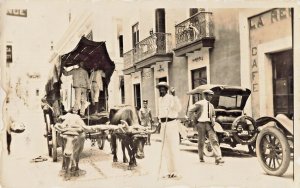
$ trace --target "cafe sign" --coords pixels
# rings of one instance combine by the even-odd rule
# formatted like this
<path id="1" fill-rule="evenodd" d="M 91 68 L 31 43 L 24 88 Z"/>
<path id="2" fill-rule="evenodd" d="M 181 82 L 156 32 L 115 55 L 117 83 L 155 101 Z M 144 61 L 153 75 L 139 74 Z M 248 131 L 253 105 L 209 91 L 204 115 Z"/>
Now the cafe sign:
<path id="1" fill-rule="evenodd" d="M 11 9 L 7 10 L 7 15 L 12 16 L 27 17 L 27 9 Z"/>

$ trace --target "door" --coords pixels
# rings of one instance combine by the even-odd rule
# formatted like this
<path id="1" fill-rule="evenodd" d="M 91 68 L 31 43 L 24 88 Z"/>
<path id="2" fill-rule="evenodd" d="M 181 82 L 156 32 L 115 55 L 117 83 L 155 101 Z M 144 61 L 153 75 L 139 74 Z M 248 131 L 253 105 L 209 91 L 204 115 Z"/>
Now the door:
<path id="1" fill-rule="evenodd" d="M 288 50 L 283 52 L 275 53 L 271 55 L 273 71 L 273 92 L 274 98 L 273 96 L 274 104 L 274 115 L 280 114 L 284 114 L 291 118 L 293 115 L 293 105 L 294 101 L 293 94 L 294 93 L 293 86 L 293 54 L 292 50 Z"/>
<path id="2" fill-rule="evenodd" d="M 141 95 L 140 84 L 134 84 L 134 104 L 137 110 L 140 110 L 141 106 Z"/>
<path id="3" fill-rule="evenodd" d="M 139 23 L 136 23 L 136 24 L 132 26 L 132 42 L 133 50 L 134 48 L 136 52 L 137 43 L 139 42 Z"/>
<path id="4" fill-rule="evenodd" d="M 203 68 L 196 69 L 191 71 L 191 73 L 192 79 L 191 77 L 192 83 L 192 89 L 194 89 L 199 86 L 202 85 L 207 84 L 207 74 L 206 67 L 201 67 Z M 193 104 L 198 101 L 201 100 L 201 96 L 203 95 L 200 94 L 198 95 L 193 95 Z"/>

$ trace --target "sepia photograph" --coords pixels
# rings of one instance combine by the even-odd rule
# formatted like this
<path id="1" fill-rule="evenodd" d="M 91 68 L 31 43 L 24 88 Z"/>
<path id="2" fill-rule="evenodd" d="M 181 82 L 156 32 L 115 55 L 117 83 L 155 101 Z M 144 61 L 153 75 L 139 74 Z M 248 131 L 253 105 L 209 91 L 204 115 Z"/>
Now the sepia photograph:
<path id="1" fill-rule="evenodd" d="M 227 1 L 189 0 L 185 1 L 153 0 L 4 0 L 0 2 L 0 107 L 0 187 L 7 188 L 79 188 L 83 187 L 132 188 L 192 188 L 225 187 L 245 188 L 260 187 L 265 188 L 300 187 L 300 126 L 300 104 L 298 100 L 300 93 L 299 77 L 300 73 L 300 6 L 298 1 L 236 0 Z"/>

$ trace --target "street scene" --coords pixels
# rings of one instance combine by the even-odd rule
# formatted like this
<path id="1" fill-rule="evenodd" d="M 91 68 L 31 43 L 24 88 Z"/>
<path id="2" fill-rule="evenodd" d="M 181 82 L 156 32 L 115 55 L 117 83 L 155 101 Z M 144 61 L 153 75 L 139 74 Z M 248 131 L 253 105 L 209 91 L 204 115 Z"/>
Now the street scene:
<path id="1" fill-rule="evenodd" d="M 145 158 L 137 161 L 139 166 L 132 170 L 127 170 L 128 164 L 122 163 L 122 153 L 118 151 L 119 162 L 113 163 L 109 142 L 106 142 L 103 150 L 99 150 L 97 145 L 91 147 L 91 142 L 87 139 L 80 161 L 80 168 L 86 171 L 85 175 L 79 177 L 75 177 L 68 181 L 64 181 L 62 176 L 59 176 L 59 171 L 61 167 L 62 158 L 61 149 L 58 150 L 58 162 L 53 162 L 51 157 L 48 156 L 46 139 L 43 137 L 44 131 L 42 113 L 36 111 L 34 116 L 39 117 L 28 127 L 24 133 L 17 135 L 13 135 L 12 148 L 10 157 L 4 152 L 1 169 L 14 169 L 2 171 L 2 183 L 3 187 L 97 187 L 101 186 L 106 187 L 253 187 L 257 186 L 264 187 L 289 187 L 293 187 L 293 163 L 282 177 L 271 176 L 267 175 L 261 168 L 256 157 L 248 154 L 247 148 L 240 146 L 234 149 L 231 149 L 225 146 L 221 149 L 226 163 L 218 166 L 214 164 L 213 158 L 205 157 L 206 163 L 203 164 L 198 162 L 197 147 L 193 146 L 180 145 L 180 168 L 183 176 L 182 180 L 166 180 L 158 176 L 158 167 L 161 144 L 158 134 L 152 134 L 151 146 L 145 145 Z M 40 156 L 48 160 L 39 162 L 32 162 L 31 159 Z M 33 117 L 27 117 L 28 121 L 32 122 Z"/>
<path id="2" fill-rule="evenodd" d="M 297 4 L 289 3 L 275 6 L 249 7 L 218 7 L 189 2 L 184 6 L 165 3 L 159 6 L 152 2 L 131 2 L 119 1 L 113 2 L 84 0 L 80 1 L 16 1 L 0 3 L 1 71 L 1 130 L 0 187 L 135 187 L 297 187 L 299 165 L 297 141 L 293 139 L 298 129 L 295 125 L 298 121 L 297 112 L 298 102 L 295 98 L 299 89 L 295 86 L 297 71 L 294 36 L 299 14 Z"/>

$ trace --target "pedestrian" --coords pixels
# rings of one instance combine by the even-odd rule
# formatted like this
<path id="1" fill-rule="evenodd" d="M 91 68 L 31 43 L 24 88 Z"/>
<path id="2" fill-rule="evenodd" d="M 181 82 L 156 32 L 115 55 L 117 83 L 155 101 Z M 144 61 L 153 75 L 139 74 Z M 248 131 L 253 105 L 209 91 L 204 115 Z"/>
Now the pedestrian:
<path id="1" fill-rule="evenodd" d="M 63 75 L 68 76 L 72 75 L 73 83 L 73 87 L 75 91 L 75 103 L 72 109 L 73 113 L 77 114 L 79 109 L 80 111 L 80 116 L 83 117 L 84 117 L 85 114 L 85 110 L 88 105 L 87 98 L 87 90 L 90 89 L 89 79 L 88 72 L 83 68 L 84 62 L 80 62 L 78 68 L 73 68 L 73 69 L 69 71 L 65 71 L 64 67 L 62 71 Z"/>
<path id="2" fill-rule="evenodd" d="M 162 177 L 167 178 L 180 178 L 177 167 L 178 162 L 177 158 L 179 153 L 178 140 L 179 131 L 178 130 L 178 123 L 177 119 L 179 113 L 181 109 L 181 105 L 178 98 L 168 93 L 169 85 L 165 82 L 159 82 L 156 87 L 160 90 L 159 91 L 160 96 L 158 102 L 158 117 L 161 124 L 162 148 L 162 155 L 165 159 L 167 166 L 168 174 Z M 161 159 L 160 163 L 162 161 L 162 157 Z"/>
<path id="3" fill-rule="evenodd" d="M 153 124 L 151 110 L 148 106 L 148 100 L 143 100 L 143 106 L 139 111 L 139 116 L 141 121 L 141 125 L 145 127 L 151 128 L 152 130 L 152 122 Z M 150 139 L 150 135 L 152 134 L 148 134 L 148 136 L 146 144 L 151 145 Z"/>
<path id="4" fill-rule="evenodd" d="M 210 102 L 214 94 L 214 92 L 210 90 L 204 90 L 203 93 L 204 99 L 197 102 L 188 110 L 187 116 L 189 120 L 194 112 L 195 113 L 198 114 L 196 126 L 198 133 L 198 150 L 199 158 L 200 162 L 204 162 L 203 154 L 203 150 L 205 139 L 206 133 L 208 136 L 208 138 L 212 146 L 215 158 L 215 164 L 224 163 L 221 152 L 219 144 L 217 138 L 217 136 L 213 128 L 213 127 L 215 123 L 215 114 L 214 107 Z"/>
<path id="5" fill-rule="evenodd" d="M 103 82 L 102 77 L 106 76 L 105 75 L 105 74 L 102 70 L 98 69 L 91 72 L 90 78 L 91 88 L 91 101 L 94 108 L 95 109 L 94 114 L 98 114 L 98 110 L 99 106 L 98 107 L 99 97 L 100 91 L 103 91 Z"/>

